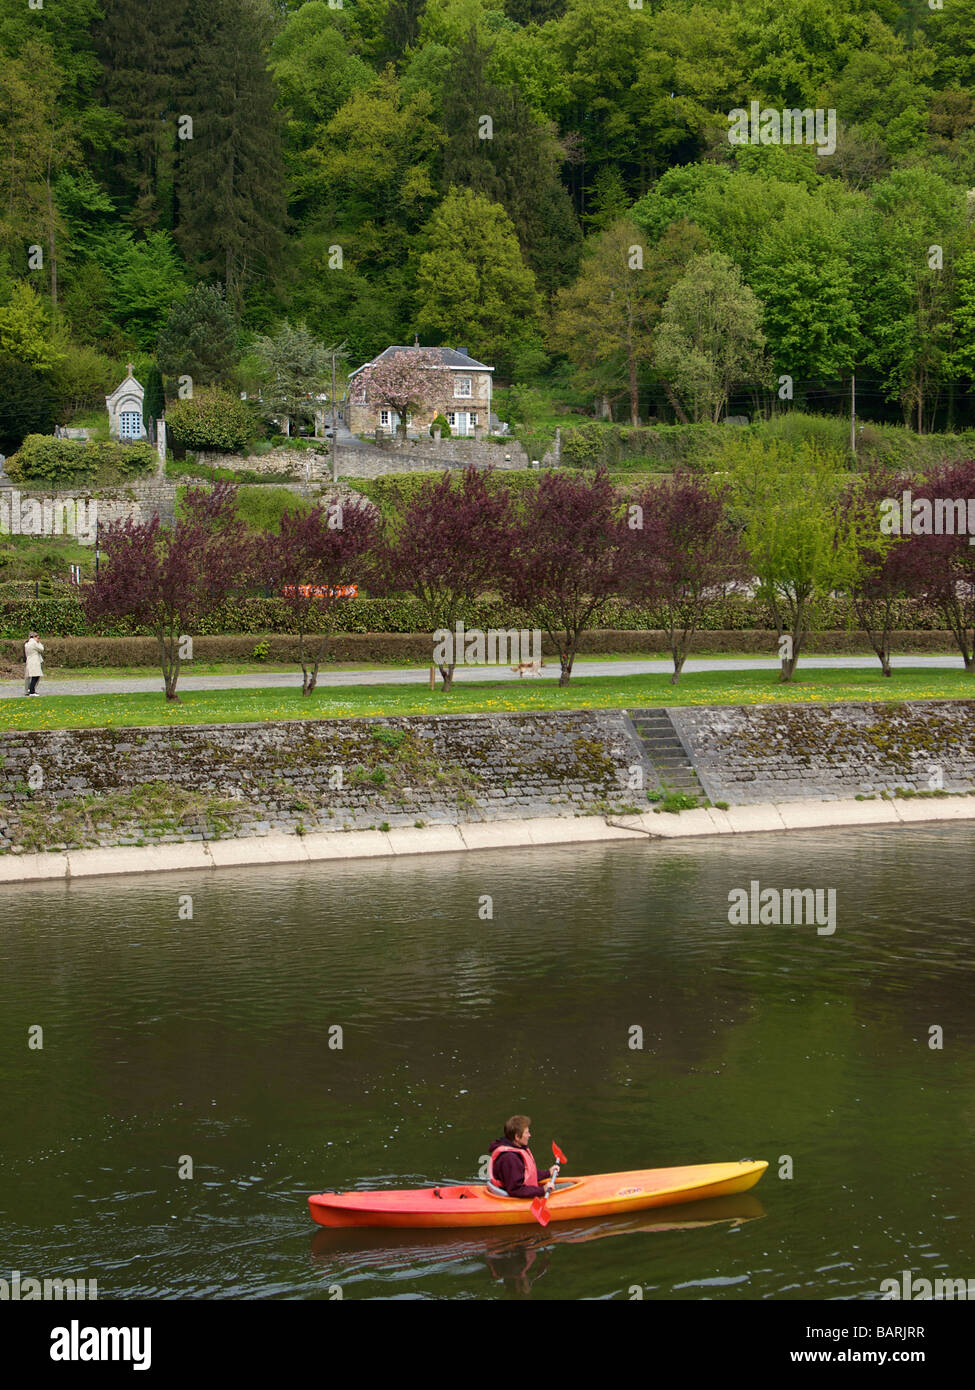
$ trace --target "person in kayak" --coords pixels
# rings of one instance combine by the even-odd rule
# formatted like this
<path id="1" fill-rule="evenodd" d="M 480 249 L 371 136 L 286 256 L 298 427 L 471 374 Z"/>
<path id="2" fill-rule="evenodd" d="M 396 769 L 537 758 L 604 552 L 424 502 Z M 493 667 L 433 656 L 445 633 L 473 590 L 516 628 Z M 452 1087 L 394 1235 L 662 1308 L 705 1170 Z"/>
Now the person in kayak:
<path id="1" fill-rule="evenodd" d="M 511 1197 L 532 1199 L 549 1195 L 552 1186 L 545 1181 L 550 1178 L 551 1169 L 539 1172 L 534 1158 L 528 1145 L 531 1137 L 530 1116 L 516 1115 L 508 1119 L 504 1127 L 504 1137 L 493 1141 L 488 1148 L 490 1156 L 488 1182 L 505 1191 Z"/>

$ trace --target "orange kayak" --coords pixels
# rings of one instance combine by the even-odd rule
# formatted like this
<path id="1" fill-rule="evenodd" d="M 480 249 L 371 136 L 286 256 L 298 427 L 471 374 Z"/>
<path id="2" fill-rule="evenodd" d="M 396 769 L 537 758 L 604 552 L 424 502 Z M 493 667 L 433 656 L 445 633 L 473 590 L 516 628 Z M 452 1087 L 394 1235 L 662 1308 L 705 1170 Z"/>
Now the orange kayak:
<path id="1" fill-rule="evenodd" d="M 530 1200 L 495 1196 L 482 1184 L 413 1189 L 315 1194 L 308 1198 L 311 1216 L 320 1226 L 351 1227 L 446 1228 L 535 1224 Z M 560 1179 L 547 1204 L 550 1220 L 557 1221 L 612 1215 L 744 1192 L 754 1186 L 768 1167 L 766 1161 L 747 1161 L 634 1171 Z"/>

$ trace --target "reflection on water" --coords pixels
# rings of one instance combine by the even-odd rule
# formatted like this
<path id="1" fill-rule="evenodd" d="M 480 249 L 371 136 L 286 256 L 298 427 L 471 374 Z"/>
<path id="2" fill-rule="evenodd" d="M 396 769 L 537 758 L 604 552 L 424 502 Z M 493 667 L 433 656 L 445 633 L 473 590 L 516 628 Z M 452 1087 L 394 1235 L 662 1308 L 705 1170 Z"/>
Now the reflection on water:
<path id="1" fill-rule="evenodd" d="M 3 986 L 0 998 L 0 1264 L 29 1273 L 97 1277 L 102 1297 L 310 1297 L 434 1297 L 620 1298 L 635 1284 L 650 1298 L 877 1297 L 881 1280 L 912 1266 L 929 1277 L 969 1277 L 972 1224 L 968 1180 L 975 1134 L 974 829 L 962 825 L 526 851 L 40 885 L 0 889 Z M 421 1186 L 475 1180 L 490 1142 L 513 1111 L 530 1113 L 540 1156 L 554 1137 L 573 1159 L 565 1175 L 756 1157 L 771 1163 L 751 1207 L 707 1217 L 674 1207 L 629 1218 L 509 1232 L 316 1231 L 307 1216 L 307 1194 L 329 1188 Z M 838 930 L 730 925 L 727 895 L 756 879 L 764 886 L 835 889 Z M 43 1051 L 26 1048 L 28 1027 L 44 1027 Z M 179 917 L 179 894 L 193 894 L 193 920 Z M 493 898 L 493 921 L 477 914 L 483 894 Z M 179 1178 L 181 1156 L 192 1157 L 193 1178 Z M 929 1047 L 932 1026 L 943 1029 L 944 1048 Z"/>
<path id="2" fill-rule="evenodd" d="M 548 1271 L 553 1250 L 560 1245 L 575 1245 L 635 1234 L 649 1235 L 692 1230 L 719 1224 L 739 1225 L 766 1215 L 760 1201 L 750 1193 L 677 1205 L 668 1209 L 623 1216 L 553 1224 L 543 1230 L 534 1226 L 500 1232 L 489 1229 L 457 1231 L 318 1228 L 310 1241 L 313 1258 L 322 1268 L 323 1282 L 333 1287 L 350 1274 L 392 1277 L 397 1271 L 433 1271 L 449 1262 L 466 1262 L 471 1270 L 480 1266 L 488 1277 L 517 1294 L 529 1294 L 536 1280 Z"/>

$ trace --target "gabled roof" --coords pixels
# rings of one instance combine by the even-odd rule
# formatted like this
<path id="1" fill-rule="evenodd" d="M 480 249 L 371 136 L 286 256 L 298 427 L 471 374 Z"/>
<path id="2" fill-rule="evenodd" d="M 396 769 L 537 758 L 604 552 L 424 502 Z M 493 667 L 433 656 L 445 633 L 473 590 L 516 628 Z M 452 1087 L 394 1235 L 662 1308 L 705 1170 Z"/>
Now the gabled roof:
<path id="1" fill-rule="evenodd" d="M 363 364 L 350 373 L 350 378 L 356 375 L 366 367 L 399 353 L 425 352 L 439 356 L 442 366 L 450 370 L 473 370 L 493 372 L 494 368 L 472 358 L 464 352 L 450 347 L 419 347 L 415 345 L 407 346 L 390 346 L 369 362 Z"/>

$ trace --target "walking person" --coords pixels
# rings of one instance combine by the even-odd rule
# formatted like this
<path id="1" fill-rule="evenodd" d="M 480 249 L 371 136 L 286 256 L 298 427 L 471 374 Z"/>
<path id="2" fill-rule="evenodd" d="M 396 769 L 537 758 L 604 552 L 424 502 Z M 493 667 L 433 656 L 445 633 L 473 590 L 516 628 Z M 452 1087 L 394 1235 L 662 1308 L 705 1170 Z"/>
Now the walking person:
<path id="1" fill-rule="evenodd" d="M 27 687 L 25 693 L 30 696 L 37 696 L 37 685 L 43 674 L 43 656 L 44 648 L 40 641 L 36 632 L 31 632 L 24 648 L 26 665 L 26 672 L 25 676 Z"/>

